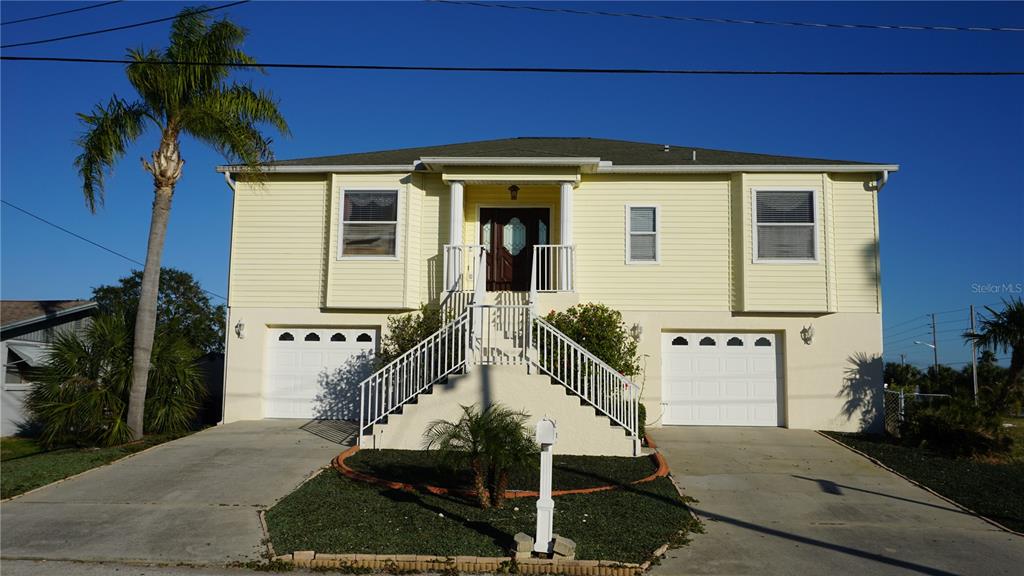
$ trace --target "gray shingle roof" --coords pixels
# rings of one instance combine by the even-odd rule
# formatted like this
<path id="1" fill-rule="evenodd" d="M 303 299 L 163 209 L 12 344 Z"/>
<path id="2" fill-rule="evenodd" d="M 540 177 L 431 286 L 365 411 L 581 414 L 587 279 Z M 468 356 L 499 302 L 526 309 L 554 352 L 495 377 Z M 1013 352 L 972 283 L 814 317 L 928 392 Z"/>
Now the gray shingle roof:
<path id="1" fill-rule="evenodd" d="M 831 164 L 855 165 L 859 164 L 874 165 L 874 163 L 718 150 L 671 145 L 667 152 L 664 144 L 647 143 L 584 137 L 519 137 L 514 138 L 347 154 L 275 161 L 269 165 L 276 166 L 353 165 L 387 165 L 410 164 L 423 157 L 568 157 L 599 158 L 617 165 L 705 165 L 710 166 L 733 165 L 808 165 Z M 692 160 L 696 150 L 696 161 Z"/>

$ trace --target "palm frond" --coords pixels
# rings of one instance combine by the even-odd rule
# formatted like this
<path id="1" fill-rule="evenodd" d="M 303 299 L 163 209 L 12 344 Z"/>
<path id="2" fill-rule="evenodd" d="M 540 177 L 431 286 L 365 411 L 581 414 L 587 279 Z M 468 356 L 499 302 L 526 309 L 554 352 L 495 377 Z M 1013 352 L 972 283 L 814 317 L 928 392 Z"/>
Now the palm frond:
<path id="1" fill-rule="evenodd" d="M 261 164 L 272 160 L 271 139 L 261 132 L 259 125 L 269 124 L 285 135 L 290 134 L 287 123 L 278 109 L 276 101 L 267 92 L 255 90 L 247 85 L 236 84 L 208 94 L 185 109 L 178 121 L 183 131 L 215 148 L 230 161 L 235 161 L 249 166 L 254 173 Z"/>
<path id="2" fill-rule="evenodd" d="M 105 105 L 96 105 L 91 114 L 78 114 L 80 120 L 85 126 L 85 131 L 76 142 L 81 151 L 74 162 L 83 182 L 83 192 L 87 205 L 94 213 L 97 205 L 103 205 L 105 176 L 112 170 L 115 163 L 124 155 L 128 145 L 138 138 L 145 130 L 145 120 L 147 116 L 147 107 L 144 103 L 126 101 L 115 96 Z"/>

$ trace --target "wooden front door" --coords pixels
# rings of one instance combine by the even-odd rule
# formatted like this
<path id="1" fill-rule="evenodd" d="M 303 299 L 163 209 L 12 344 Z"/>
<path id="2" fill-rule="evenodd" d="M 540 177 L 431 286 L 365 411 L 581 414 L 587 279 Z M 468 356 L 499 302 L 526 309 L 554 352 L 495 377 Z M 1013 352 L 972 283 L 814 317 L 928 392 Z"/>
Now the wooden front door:
<path id="1" fill-rule="evenodd" d="M 487 250 L 487 291 L 528 291 L 530 287 L 531 268 L 535 244 L 549 244 L 549 210 L 545 208 L 481 208 L 480 213 L 481 242 Z"/>

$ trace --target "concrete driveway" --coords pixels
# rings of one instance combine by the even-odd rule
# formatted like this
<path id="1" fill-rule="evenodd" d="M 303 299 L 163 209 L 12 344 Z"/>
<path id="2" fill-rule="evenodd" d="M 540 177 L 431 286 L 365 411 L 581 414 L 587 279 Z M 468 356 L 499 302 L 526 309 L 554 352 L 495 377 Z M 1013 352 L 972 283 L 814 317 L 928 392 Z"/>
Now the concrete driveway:
<path id="1" fill-rule="evenodd" d="M 306 422 L 294 420 L 265 420 L 233 423 L 199 432 L 0 505 L 3 528 L 0 537 L 0 556 L 5 559 L 30 558 L 97 561 L 130 561 L 211 564 L 258 558 L 262 551 L 262 532 L 258 512 L 273 505 L 337 455 L 351 438 L 351 424 Z"/>
<path id="2" fill-rule="evenodd" d="M 691 505 L 704 522 L 707 533 L 695 535 L 690 545 L 670 552 L 666 560 L 653 570 L 655 574 L 780 574 L 928 574 L 933 575 L 976 574 L 980 575 L 1019 574 L 1024 566 L 1024 539 L 1000 530 L 811 431 L 761 428 L 666 427 L 650 431 L 672 468 L 673 478 L 686 494 L 700 501 Z"/>

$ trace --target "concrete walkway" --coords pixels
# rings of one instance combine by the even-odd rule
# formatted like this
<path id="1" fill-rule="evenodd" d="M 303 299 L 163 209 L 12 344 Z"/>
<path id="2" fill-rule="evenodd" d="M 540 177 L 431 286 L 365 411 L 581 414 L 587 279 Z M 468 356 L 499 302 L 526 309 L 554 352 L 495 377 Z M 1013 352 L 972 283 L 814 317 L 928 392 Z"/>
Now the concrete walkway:
<path id="1" fill-rule="evenodd" d="M 258 559 L 263 549 L 258 511 L 272 506 L 340 452 L 351 437 L 351 425 L 344 423 L 321 423 L 292 420 L 265 420 L 227 424 L 174 441 L 57 484 L 1 504 L 2 530 L 0 537 L 0 558 L 14 558 L 212 564 Z"/>
<path id="2" fill-rule="evenodd" d="M 1024 538 L 1003 532 L 812 431 L 746 428 L 665 427 L 650 432 L 672 468 L 673 479 L 685 494 L 699 500 L 691 506 L 705 523 L 706 533 L 695 535 L 690 545 L 671 552 L 653 574 L 755 574 L 759 575 L 828 574 L 926 574 L 933 575 L 976 574 L 981 575 L 1020 574 L 1024 564 Z"/>

